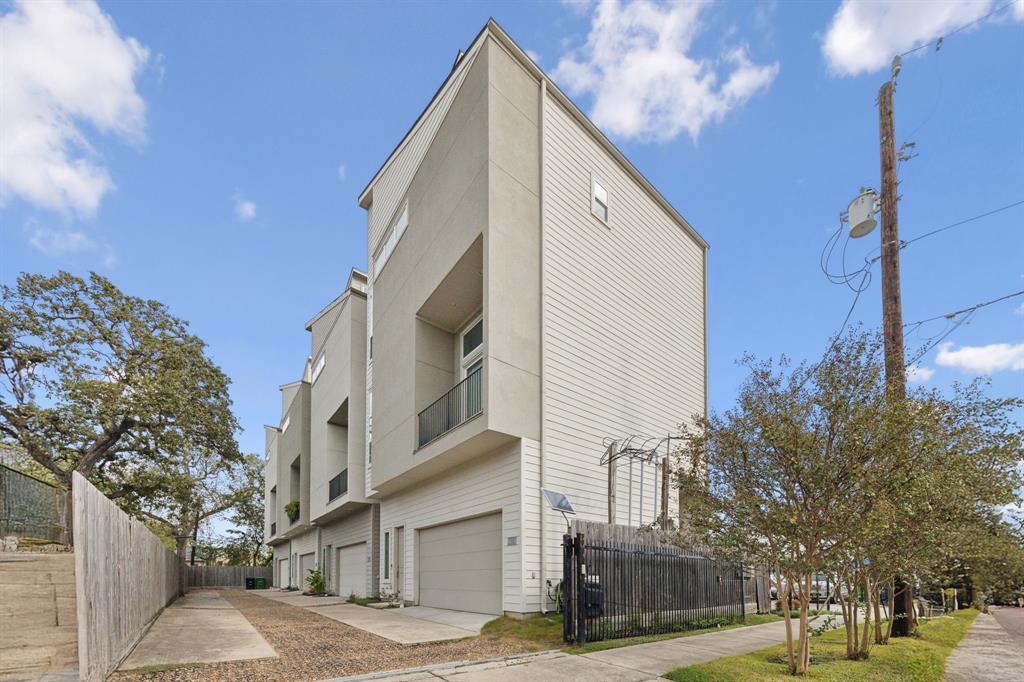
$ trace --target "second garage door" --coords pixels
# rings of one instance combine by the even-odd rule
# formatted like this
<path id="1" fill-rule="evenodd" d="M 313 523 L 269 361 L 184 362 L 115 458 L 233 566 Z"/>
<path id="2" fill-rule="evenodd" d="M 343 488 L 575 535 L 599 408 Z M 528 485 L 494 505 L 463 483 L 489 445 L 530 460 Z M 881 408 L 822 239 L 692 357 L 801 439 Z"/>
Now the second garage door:
<path id="1" fill-rule="evenodd" d="M 366 543 L 364 542 L 337 549 L 337 579 L 338 585 L 336 591 L 339 596 L 347 597 L 353 594 L 359 597 L 366 597 L 367 555 Z"/>
<path id="2" fill-rule="evenodd" d="M 419 605 L 483 613 L 502 614 L 502 570 L 501 513 L 449 523 L 418 531 L 418 551 Z"/>

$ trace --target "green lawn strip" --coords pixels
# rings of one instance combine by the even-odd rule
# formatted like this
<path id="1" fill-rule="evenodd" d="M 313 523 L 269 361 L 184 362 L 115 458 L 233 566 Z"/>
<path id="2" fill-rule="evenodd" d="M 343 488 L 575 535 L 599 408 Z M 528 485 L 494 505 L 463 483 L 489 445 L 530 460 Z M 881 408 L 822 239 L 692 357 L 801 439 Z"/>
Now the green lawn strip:
<path id="1" fill-rule="evenodd" d="M 845 631 L 841 628 L 812 639 L 811 646 L 812 661 L 808 678 L 841 682 L 849 681 L 866 682 L 900 680 L 919 682 L 938 682 L 944 674 L 946 659 L 965 634 L 978 613 L 972 608 L 923 623 L 915 637 L 891 639 L 888 645 L 871 647 L 869 659 L 862 661 L 850 661 L 845 658 Z M 785 662 L 786 651 L 784 643 L 744 655 L 720 658 L 704 664 L 675 669 L 664 676 L 677 682 L 782 682 L 795 679 L 787 673 Z"/>
<path id="2" fill-rule="evenodd" d="M 627 638 L 603 640 L 588 643 L 578 647 L 570 647 L 565 650 L 573 654 L 582 654 L 611 649 L 704 634 L 775 622 L 782 620 L 782 616 L 774 614 L 751 614 L 746 616 L 745 622 L 728 624 L 712 627 Z"/>
<path id="3" fill-rule="evenodd" d="M 774 614 L 751 614 L 746 617 L 746 622 L 693 630 L 666 633 L 655 635 L 592 642 L 580 647 L 569 646 L 562 641 L 563 623 L 561 614 L 549 614 L 521 619 L 503 617 L 495 619 L 484 625 L 480 636 L 519 643 L 527 651 L 537 651 L 555 649 L 563 649 L 569 653 L 578 654 L 702 634 L 779 621 L 781 616 Z"/>

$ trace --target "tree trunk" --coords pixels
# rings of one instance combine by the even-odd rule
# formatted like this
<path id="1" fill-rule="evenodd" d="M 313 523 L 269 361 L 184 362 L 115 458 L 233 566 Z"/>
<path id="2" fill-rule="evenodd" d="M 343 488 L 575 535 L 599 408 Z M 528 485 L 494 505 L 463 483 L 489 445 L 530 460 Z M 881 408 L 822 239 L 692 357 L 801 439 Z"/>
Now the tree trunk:
<path id="1" fill-rule="evenodd" d="M 184 596 L 187 584 L 186 577 L 186 571 L 185 554 L 187 550 L 187 537 L 177 533 L 175 537 L 176 547 L 176 551 L 178 558 L 179 575 L 178 586 L 178 596 Z"/>

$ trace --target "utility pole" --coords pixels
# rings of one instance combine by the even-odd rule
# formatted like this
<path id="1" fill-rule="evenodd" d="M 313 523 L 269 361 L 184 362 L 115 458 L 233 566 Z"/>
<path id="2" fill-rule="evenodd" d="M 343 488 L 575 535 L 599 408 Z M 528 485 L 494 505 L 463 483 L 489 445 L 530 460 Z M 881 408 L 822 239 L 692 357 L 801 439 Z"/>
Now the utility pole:
<path id="1" fill-rule="evenodd" d="M 881 86 L 878 96 L 881 180 L 881 247 L 883 334 L 887 391 L 891 399 L 904 400 L 906 395 L 906 378 L 900 282 L 900 245 L 898 231 L 898 182 L 897 177 L 893 96 L 896 78 L 900 69 L 900 57 L 893 60 L 891 78 Z M 890 596 L 894 620 L 891 631 L 893 636 L 909 636 L 914 616 L 914 610 L 911 585 L 898 576 L 895 585 L 895 594 Z"/>

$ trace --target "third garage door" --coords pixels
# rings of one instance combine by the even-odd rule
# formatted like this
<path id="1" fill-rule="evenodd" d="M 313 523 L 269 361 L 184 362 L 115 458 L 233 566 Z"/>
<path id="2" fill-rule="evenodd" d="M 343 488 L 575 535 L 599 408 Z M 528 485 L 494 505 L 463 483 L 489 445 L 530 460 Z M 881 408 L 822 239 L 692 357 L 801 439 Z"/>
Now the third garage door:
<path id="1" fill-rule="evenodd" d="M 336 589 L 338 596 L 347 597 L 354 594 L 360 598 L 366 596 L 367 556 L 367 547 L 365 542 L 337 549 L 337 577 L 338 585 Z"/>
<path id="2" fill-rule="evenodd" d="M 422 530 L 418 532 L 419 553 L 418 564 L 420 605 L 482 613 L 502 614 L 502 570 L 501 513 L 449 523 Z"/>

